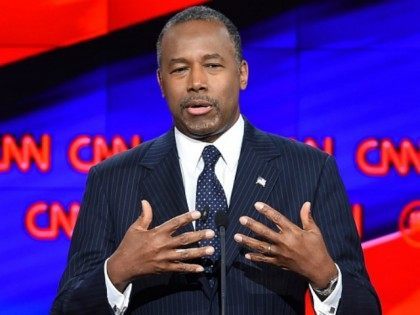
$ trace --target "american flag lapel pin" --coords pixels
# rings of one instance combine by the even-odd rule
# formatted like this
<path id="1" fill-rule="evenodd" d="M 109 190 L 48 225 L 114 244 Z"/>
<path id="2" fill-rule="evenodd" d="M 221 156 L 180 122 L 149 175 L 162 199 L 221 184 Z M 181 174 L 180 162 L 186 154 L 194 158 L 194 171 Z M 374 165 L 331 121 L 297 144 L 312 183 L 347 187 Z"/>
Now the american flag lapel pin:
<path id="1" fill-rule="evenodd" d="M 266 179 L 265 179 L 260 176 L 257 178 L 256 184 L 261 186 L 264 187 L 265 187 L 266 183 Z"/>

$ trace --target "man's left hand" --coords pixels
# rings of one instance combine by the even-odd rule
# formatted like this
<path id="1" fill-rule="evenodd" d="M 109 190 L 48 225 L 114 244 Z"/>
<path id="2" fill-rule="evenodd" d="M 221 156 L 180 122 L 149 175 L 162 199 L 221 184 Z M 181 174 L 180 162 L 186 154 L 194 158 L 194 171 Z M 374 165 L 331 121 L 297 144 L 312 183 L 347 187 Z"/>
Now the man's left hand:
<path id="1" fill-rule="evenodd" d="M 338 273 L 337 269 L 333 261 L 328 252 L 320 230 L 312 218 L 309 202 L 305 202 L 302 207 L 300 213 L 303 228 L 297 226 L 276 210 L 261 202 L 256 202 L 255 209 L 265 216 L 277 226 L 278 230 L 274 231 L 261 223 L 247 216 L 240 217 L 240 223 L 247 227 L 260 237 L 267 241 L 263 241 L 241 234 L 235 234 L 235 241 L 248 247 L 256 252 L 247 253 L 245 257 L 252 261 L 269 263 L 295 272 L 307 278 L 313 287 L 321 289 L 327 287 L 329 283 Z"/>

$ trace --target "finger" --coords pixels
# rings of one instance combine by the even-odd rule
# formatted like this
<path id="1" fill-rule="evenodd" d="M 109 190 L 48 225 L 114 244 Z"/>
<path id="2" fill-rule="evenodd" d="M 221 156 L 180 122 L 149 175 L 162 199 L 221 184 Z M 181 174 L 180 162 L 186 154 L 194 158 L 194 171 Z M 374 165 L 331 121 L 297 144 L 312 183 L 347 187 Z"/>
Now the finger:
<path id="1" fill-rule="evenodd" d="M 272 242 L 272 243 L 277 242 L 278 242 L 279 233 L 274 231 L 263 224 L 251 218 L 246 216 L 242 216 L 239 220 L 241 224 L 247 227 L 258 235 Z"/>
<path id="2" fill-rule="evenodd" d="M 141 201 L 142 207 L 142 211 L 137 221 L 137 227 L 142 228 L 140 229 L 146 230 L 148 229 L 152 221 L 153 217 L 153 213 L 152 208 L 150 204 L 147 200 L 143 200 Z"/>
<path id="3" fill-rule="evenodd" d="M 311 212 L 311 206 L 310 202 L 305 202 L 302 207 L 300 213 L 302 224 L 304 230 L 310 230 L 316 228 L 317 228 L 316 224 L 312 217 Z"/>
<path id="4" fill-rule="evenodd" d="M 199 211 L 191 211 L 193 212 L 188 212 L 181 215 L 175 217 L 165 222 L 158 227 L 157 228 L 161 230 L 170 234 L 174 233 L 177 229 L 192 222 L 192 221 L 196 220 L 200 218 L 201 214 Z"/>
<path id="5" fill-rule="evenodd" d="M 278 262 L 276 258 L 274 257 L 266 256 L 262 254 L 258 253 L 247 253 L 246 255 L 245 253 L 245 258 L 252 261 L 257 262 L 262 262 L 271 264 L 276 265 L 278 265 Z"/>
<path id="6" fill-rule="evenodd" d="M 262 202 L 256 202 L 254 206 L 255 206 L 256 210 L 258 211 L 264 215 L 273 222 L 282 230 L 287 229 L 291 229 L 298 226 L 293 223 L 286 217 L 268 205 Z"/>
<path id="7" fill-rule="evenodd" d="M 172 240 L 172 244 L 174 248 L 187 245 L 198 242 L 198 241 L 207 239 L 211 239 L 215 236 L 215 232 L 213 230 L 207 229 L 203 230 L 191 232 L 187 232 L 173 238 Z"/>
<path id="8" fill-rule="evenodd" d="M 234 237 L 235 241 L 246 246 L 251 249 L 261 253 L 268 254 L 274 254 L 274 245 L 271 244 L 266 242 L 260 241 L 256 239 L 238 233 L 234 235 Z"/>
<path id="9" fill-rule="evenodd" d="M 166 266 L 164 271 L 173 272 L 194 273 L 204 272 L 204 268 L 200 265 L 196 264 L 191 264 L 179 262 L 175 263 L 170 263 Z"/>
<path id="10" fill-rule="evenodd" d="M 209 256 L 213 254 L 214 252 L 214 247 L 210 246 L 209 246 L 204 247 L 191 248 L 183 249 L 179 249 L 170 251 L 170 252 L 166 258 L 167 260 L 172 261 L 181 261 L 194 259 Z"/>

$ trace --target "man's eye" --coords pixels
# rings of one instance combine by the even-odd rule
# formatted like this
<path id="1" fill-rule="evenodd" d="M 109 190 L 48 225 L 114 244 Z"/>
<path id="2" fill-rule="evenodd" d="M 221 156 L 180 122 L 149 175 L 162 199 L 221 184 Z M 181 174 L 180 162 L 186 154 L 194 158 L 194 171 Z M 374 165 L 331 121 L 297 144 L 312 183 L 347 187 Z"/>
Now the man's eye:
<path id="1" fill-rule="evenodd" d="M 212 64 L 207 64 L 205 65 L 207 68 L 214 69 L 222 67 L 222 65 L 220 64 L 210 63 Z"/>
<path id="2" fill-rule="evenodd" d="M 187 67 L 181 67 L 173 69 L 170 73 L 181 73 L 187 70 Z"/>

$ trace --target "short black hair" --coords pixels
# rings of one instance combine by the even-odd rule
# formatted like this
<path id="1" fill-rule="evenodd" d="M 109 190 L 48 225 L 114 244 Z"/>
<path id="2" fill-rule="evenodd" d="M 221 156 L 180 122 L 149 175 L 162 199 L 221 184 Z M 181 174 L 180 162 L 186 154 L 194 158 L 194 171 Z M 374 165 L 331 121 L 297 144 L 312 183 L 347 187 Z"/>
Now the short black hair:
<path id="1" fill-rule="evenodd" d="M 161 49 L 162 39 L 165 33 L 173 26 L 182 23 L 190 21 L 200 20 L 207 21 L 213 21 L 221 23 L 225 26 L 231 39 L 234 46 L 235 52 L 235 57 L 239 65 L 243 59 L 242 52 L 241 42 L 241 38 L 238 30 L 236 26 L 224 15 L 218 11 L 205 6 L 193 6 L 182 11 L 173 16 L 165 25 L 162 30 L 159 36 L 156 44 L 157 56 L 157 63 L 160 68 L 161 54 Z"/>

